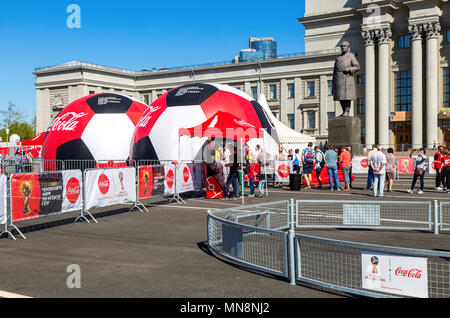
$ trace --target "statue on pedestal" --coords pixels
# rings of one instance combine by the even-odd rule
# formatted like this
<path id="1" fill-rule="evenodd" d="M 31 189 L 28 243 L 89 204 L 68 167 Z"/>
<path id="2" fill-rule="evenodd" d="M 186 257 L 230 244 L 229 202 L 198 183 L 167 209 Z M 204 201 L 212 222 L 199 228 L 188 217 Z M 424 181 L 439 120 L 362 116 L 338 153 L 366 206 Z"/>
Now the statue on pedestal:
<path id="1" fill-rule="evenodd" d="M 348 117 L 350 110 L 352 100 L 356 100 L 356 88 L 354 74 L 360 70 L 360 66 L 354 54 L 350 50 L 350 46 L 349 42 L 345 41 L 340 45 L 342 54 L 336 60 L 333 75 L 333 91 L 334 101 L 339 101 L 341 105 L 343 112 L 339 117 Z"/>

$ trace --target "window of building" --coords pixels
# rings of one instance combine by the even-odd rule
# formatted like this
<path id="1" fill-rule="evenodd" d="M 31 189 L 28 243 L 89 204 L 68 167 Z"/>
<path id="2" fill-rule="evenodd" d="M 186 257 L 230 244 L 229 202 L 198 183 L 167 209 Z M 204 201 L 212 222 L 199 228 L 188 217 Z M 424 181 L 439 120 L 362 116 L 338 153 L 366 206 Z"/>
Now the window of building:
<path id="1" fill-rule="evenodd" d="M 328 96 L 332 96 L 333 94 L 333 82 L 332 80 L 328 80 Z"/>
<path id="2" fill-rule="evenodd" d="M 356 108 L 357 114 L 361 115 L 365 114 L 365 98 L 357 98 L 356 103 Z"/>
<path id="3" fill-rule="evenodd" d="M 315 95 L 315 83 L 314 81 L 310 81 L 308 82 L 307 83 L 307 97 L 314 97 Z"/>
<path id="4" fill-rule="evenodd" d="M 328 113 L 328 118 L 332 118 L 336 117 L 336 116 L 335 112 L 328 112 L 327 115 Z"/>
<path id="5" fill-rule="evenodd" d="M 401 49 L 405 48 L 409 48 L 411 45 L 410 40 L 410 36 L 408 35 L 403 35 L 398 37 L 397 46 L 397 47 Z"/>
<path id="6" fill-rule="evenodd" d="M 89 91 L 89 95 L 91 95 L 95 94 L 95 91 L 91 91 L 93 90 Z"/>
<path id="7" fill-rule="evenodd" d="M 396 84 L 395 103 L 395 107 L 396 111 L 411 111 L 411 104 L 412 100 L 411 95 L 411 71 L 400 71 L 395 73 Z"/>
<path id="8" fill-rule="evenodd" d="M 288 124 L 289 128 L 294 129 L 295 129 L 295 118 L 294 114 L 288 114 Z"/>
<path id="9" fill-rule="evenodd" d="M 445 108 L 449 108 L 450 106 L 450 67 L 449 69 L 448 67 L 443 69 L 444 71 L 444 90 L 443 107 Z"/>
<path id="10" fill-rule="evenodd" d="M 315 112 L 308 112 L 307 115 L 307 125 L 308 129 L 315 129 L 316 127 L 316 116 Z"/>
<path id="11" fill-rule="evenodd" d="M 295 98 L 295 87 L 294 83 L 290 83 L 286 86 L 288 86 L 288 98 Z"/>
<path id="12" fill-rule="evenodd" d="M 257 86 L 253 86 L 252 88 L 251 86 L 251 91 L 252 97 L 253 99 L 258 100 L 258 88 Z"/>
<path id="13" fill-rule="evenodd" d="M 275 85 L 271 85 L 269 86 L 270 94 L 270 99 L 273 100 L 277 99 L 277 86 Z"/>
<path id="14" fill-rule="evenodd" d="M 151 104 L 150 103 L 150 96 L 147 94 L 145 94 L 144 97 L 144 103 L 147 105 Z"/>

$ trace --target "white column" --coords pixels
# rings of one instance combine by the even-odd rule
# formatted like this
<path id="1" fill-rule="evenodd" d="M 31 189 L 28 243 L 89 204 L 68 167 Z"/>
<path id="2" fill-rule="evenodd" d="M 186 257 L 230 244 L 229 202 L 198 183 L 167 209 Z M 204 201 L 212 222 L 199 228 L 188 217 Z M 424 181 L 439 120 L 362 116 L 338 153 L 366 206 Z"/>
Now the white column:
<path id="1" fill-rule="evenodd" d="M 375 89 L 376 85 L 375 72 L 375 52 L 374 33 L 369 31 L 364 31 L 362 36 L 365 43 L 365 100 L 366 104 L 365 115 L 365 143 L 367 148 L 369 148 L 376 142 L 375 121 L 376 116 L 375 111 Z"/>
<path id="2" fill-rule="evenodd" d="M 378 65 L 378 115 L 378 144 L 386 148 L 388 147 L 389 143 L 389 105 L 390 79 L 389 75 L 390 65 L 390 49 L 389 45 L 392 33 L 389 28 L 379 30 L 378 37 L 378 54 L 379 58 Z"/>
<path id="3" fill-rule="evenodd" d="M 319 132 L 320 136 L 327 135 L 328 119 L 328 110 L 327 112 L 328 107 L 327 103 L 328 95 L 328 82 L 327 77 L 326 75 L 322 75 L 321 77 L 320 75 L 320 89 L 319 116 Z"/>
<path id="4" fill-rule="evenodd" d="M 412 25 L 409 27 L 411 35 L 411 46 L 412 54 L 411 52 L 412 88 L 412 147 L 417 148 L 422 147 L 423 143 L 422 137 L 423 135 L 423 107 L 422 102 L 423 96 L 422 83 L 423 85 L 422 58 L 422 39 L 423 25 Z"/>
<path id="5" fill-rule="evenodd" d="M 439 100 L 438 96 L 439 92 L 438 87 L 438 38 L 441 28 L 438 21 L 433 23 L 429 23 L 426 28 L 427 33 L 426 42 L 426 93 L 426 147 L 428 148 L 432 148 L 435 141 L 438 142 L 438 104 Z"/>

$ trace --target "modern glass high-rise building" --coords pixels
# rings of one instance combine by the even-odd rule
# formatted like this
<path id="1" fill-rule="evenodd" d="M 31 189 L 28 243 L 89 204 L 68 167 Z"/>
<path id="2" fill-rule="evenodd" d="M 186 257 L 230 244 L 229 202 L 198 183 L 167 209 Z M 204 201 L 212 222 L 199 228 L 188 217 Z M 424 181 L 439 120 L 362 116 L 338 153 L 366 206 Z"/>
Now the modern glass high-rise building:
<path id="1" fill-rule="evenodd" d="M 277 42 L 272 38 L 250 38 L 249 43 L 249 48 L 247 49 L 241 50 L 239 57 L 239 62 L 273 59 L 277 58 Z"/>
<path id="2" fill-rule="evenodd" d="M 277 58 L 277 42 L 272 38 L 250 38 L 250 47 L 258 52 L 262 52 L 264 55 L 264 59 L 273 59 Z"/>

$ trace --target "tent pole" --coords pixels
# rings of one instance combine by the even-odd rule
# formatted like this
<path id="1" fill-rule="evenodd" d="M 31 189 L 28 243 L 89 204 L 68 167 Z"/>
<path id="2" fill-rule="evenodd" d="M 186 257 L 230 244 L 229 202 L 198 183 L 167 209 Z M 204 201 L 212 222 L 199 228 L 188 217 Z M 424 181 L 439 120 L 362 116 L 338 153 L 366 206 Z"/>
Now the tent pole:
<path id="1" fill-rule="evenodd" d="M 246 204 L 245 203 L 244 188 L 244 174 L 243 165 L 244 161 L 243 154 L 244 154 L 243 139 L 241 138 L 241 172 L 239 173 L 242 173 L 241 178 L 241 187 L 242 205 Z"/>
<path id="2" fill-rule="evenodd" d="M 269 195 L 268 190 L 268 182 L 267 177 L 266 166 L 265 149 L 265 133 L 263 136 L 263 152 L 264 170 L 265 180 L 266 196 L 268 196 Z"/>

